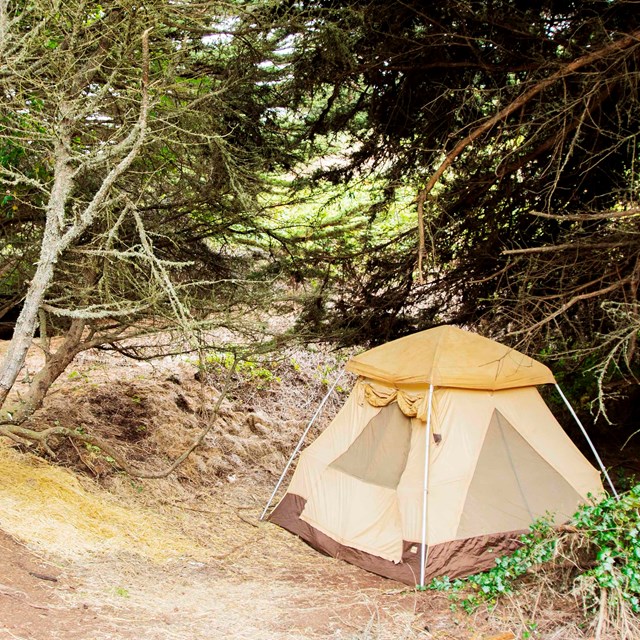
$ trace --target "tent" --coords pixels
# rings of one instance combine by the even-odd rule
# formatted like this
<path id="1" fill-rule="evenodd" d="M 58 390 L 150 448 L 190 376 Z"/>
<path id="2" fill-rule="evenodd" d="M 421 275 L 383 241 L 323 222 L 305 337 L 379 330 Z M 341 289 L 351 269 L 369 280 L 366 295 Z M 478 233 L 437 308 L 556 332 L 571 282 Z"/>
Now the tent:
<path id="1" fill-rule="evenodd" d="M 352 358 L 346 368 L 359 376 L 351 395 L 330 425 L 301 455 L 288 490 L 268 519 L 294 533 L 320 551 L 373 572 L 411 585 L 422 584 L 437 576 L 462 577 L 494 566 L 496 557 L 517 548 L 519 536 L 539 517 L 549 514 L 557 524 L 567 520 L 582 502 L 603 492 L 599 473 L 583 456 L 560 427 L 535 386 L 556 382 L 548 367 L 502 344 L 451 326 L 441 326 L 387 343 Z"/>

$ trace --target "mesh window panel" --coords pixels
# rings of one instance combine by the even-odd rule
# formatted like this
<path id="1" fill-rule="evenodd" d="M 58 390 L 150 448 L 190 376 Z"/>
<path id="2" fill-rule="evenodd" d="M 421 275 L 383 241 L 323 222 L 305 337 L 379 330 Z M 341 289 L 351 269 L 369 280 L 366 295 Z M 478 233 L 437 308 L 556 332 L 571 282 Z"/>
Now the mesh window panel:
<path id="1" fill-rule="evenodd" d="M 526 529 L 534 520 L 549 513 L 554 515 L 556 523 L 565 521 L 574 513 L 581 501 L 579 494 L 558 472 L 535 451 L 500 412 L 496 410 L 493 415 L 478 460 L 466 499 L 456 538 L 464 538 L 499 532 Z"/>
<path id="2" fill-rule="evenodd" d="M 411 419 L 404 415 L 395 402 L 383 408 L 367 425 L 345 453 L 344 453 L 329 466 L 369 483 L 392 489 L 397 487 L 406 465 L 411 439 Z"/>

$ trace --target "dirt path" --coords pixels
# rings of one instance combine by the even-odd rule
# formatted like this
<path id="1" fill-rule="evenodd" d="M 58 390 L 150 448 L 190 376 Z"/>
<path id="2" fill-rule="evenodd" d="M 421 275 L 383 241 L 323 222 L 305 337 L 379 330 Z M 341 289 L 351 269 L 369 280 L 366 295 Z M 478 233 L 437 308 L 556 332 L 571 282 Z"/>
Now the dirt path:
<path id="1" fill-rule="evenodd" d="M 90 637 L 96 627 L 96 613 L 88 607 L 68 601 L 65 596 L 74 592 L 77 588 L 59 568 L 42 560 L 12 538 L 0 531 L 0 638 L 17 638 L 21 639 L 50 638 L 85 639 Z"/>
<path id="2" fill-rule="evenodd" d="M 489 638 L 496 634 L 483 620 L 452 615 L 445 597 L 438 594 L 418 594 L 398 584 L 370 574 L 335 559 L 322 557 L 296 538 L 270 524 L 255 522 L 226 506 L 217 524 L 223 527 L 234 516 L 240 525 L 228 529 L 227 550 L 204 562 L 181 557 L 158 563 L 123 550 L 114 553 L 60 557 L 55 554 L 36 554 L 4 533 L 0 535 L 0 638 L 28 640 L 68 639 L 117 640 L 206 640 L 214 638 L 288 640 L 312 638 L 359 639 L 444 638 L 459 640 Z M 236 488 L 226 496 L 230 502 L 239 500 Z"/>

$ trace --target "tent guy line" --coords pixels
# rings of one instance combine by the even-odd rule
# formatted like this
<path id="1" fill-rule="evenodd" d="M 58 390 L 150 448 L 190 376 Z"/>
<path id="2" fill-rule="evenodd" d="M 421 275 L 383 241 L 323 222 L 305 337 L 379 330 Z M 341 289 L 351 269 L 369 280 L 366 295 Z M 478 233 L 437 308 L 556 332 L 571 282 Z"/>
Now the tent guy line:
<path id="1" fill-rule="evenodd" d="M 321 413 L 324 406 L 346 371 L 347 370 L 343 368 L 326 394 L 321 401 L 316 411 L 309 422 L 283 470 L 275 487 L 259 519 L 261 521 L 263 520 L 292 463 L 299 451 L 309 431 Z"/>
<path id="2" fill-rule="evenodd" d="M 599 466 L 609 485 L 613 494 L 618 501 L 619 499 L 619 495 L 597 451 L 584 426 L 582 422 L 577 415 L 575 411 L 558 384 L 556 382 L 555 386 L 559 394 L 576 422 L 581 430 L 597 461 Z"/>

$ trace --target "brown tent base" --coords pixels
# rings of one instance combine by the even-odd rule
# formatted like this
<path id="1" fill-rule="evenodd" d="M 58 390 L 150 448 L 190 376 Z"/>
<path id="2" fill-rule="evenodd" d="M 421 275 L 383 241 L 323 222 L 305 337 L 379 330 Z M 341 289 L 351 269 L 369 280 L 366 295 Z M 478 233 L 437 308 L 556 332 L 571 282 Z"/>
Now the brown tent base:
<path id="1" fill-rule="evenodd" d="M 328 555 L 351 563 L 373 573 L 413 586 L 419 583 L 420 569 L 420 542 L 404 541 L 402 562 L 395 563 L 357 549 L 340 544 L 299 518 L 307 501 L 296 494 L 286 494 L 269 518 L 270 521 L 297 535 L 317 550 Z M 446 575 L 452 578 L 464 577 L 494 567 L 496 557 L 512 552 L 520 546 L 519 538 L 525 531 L 519 530 L 456 540 L 434 545 L 429 548 L 425 579 L 427 583 L 436 577 Z"/>

